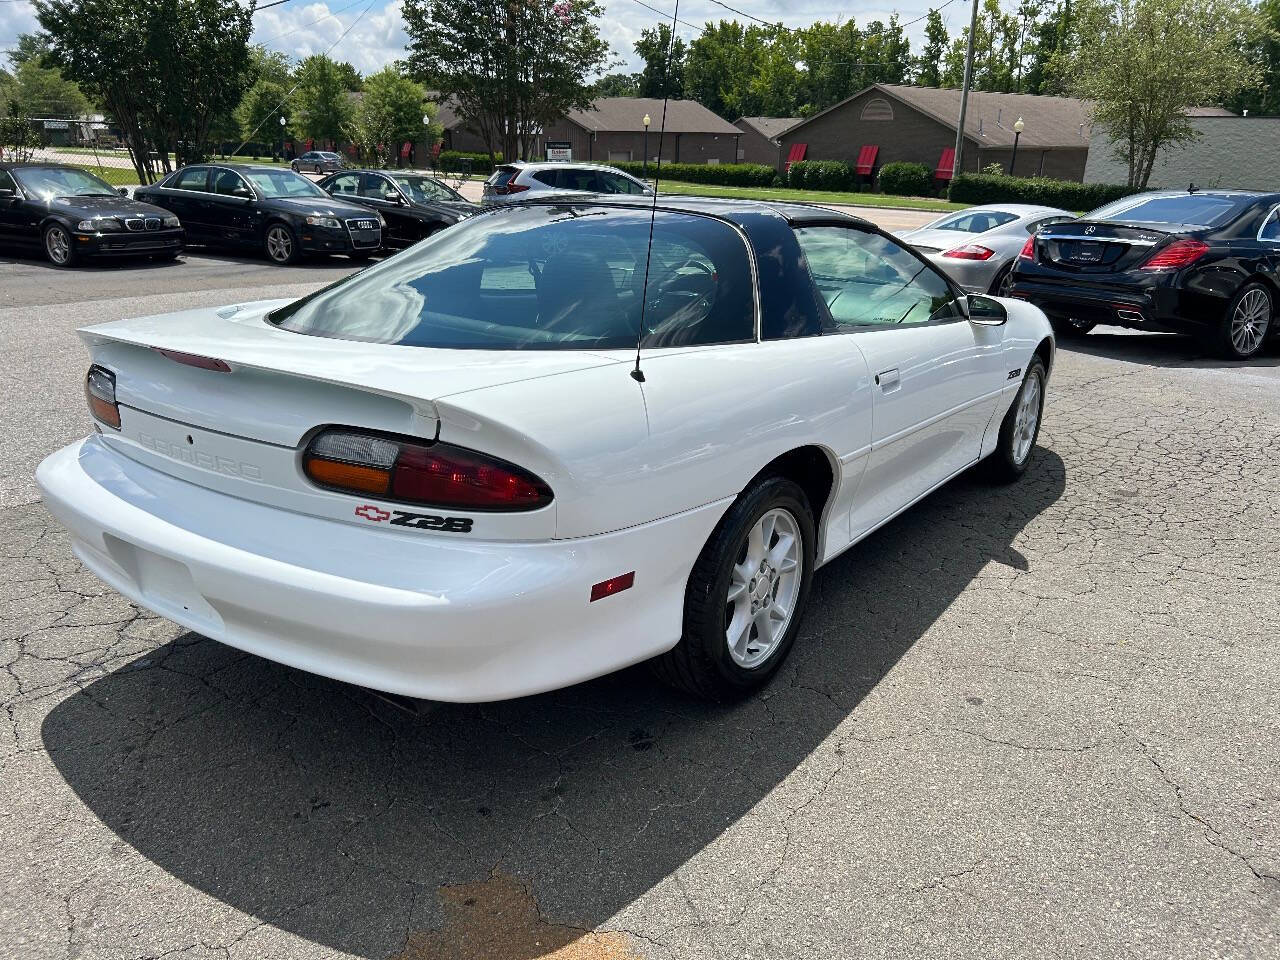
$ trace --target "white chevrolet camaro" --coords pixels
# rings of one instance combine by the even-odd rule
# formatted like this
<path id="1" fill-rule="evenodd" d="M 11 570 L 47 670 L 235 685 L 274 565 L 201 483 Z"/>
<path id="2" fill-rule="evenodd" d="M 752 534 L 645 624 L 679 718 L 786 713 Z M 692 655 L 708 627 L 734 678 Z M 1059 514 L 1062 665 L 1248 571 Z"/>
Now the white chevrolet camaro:
<path id="1" fill-rule="evenodd" d="M 494 700 L 554 689 L 649 659 L 663 678 L 697 694 L 724 698 L 760 685 L 776 671 L 796 637 L 814 570 L 979 460 L 996 479 L 1013 480 L 1026 469 L 1036 444 L 1055 341 L 1043 313 L 1026 302 L 965 295 L 927 261 L 868 223 L 808 205 L 664 199 L 654 212 L 642 202 L 577 199 L 516 205 L 480 215 L 307 297 L 112 322 L 82 330 L 93 361 L 85 383 L 95 434 L 47 457 L 36 475 L 50 511 L 70 532 L 75 555 L 130 600 L 203 635 L 297 668 L 396 694 L 452 701 Z"/>

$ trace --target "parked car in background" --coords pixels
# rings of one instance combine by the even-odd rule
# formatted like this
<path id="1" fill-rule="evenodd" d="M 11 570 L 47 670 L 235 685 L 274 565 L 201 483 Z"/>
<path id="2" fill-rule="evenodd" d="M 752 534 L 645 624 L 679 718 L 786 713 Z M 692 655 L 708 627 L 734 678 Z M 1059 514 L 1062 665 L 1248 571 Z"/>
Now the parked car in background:
<path id="1" fill-rule="evenodd" d="M 653 190 L 643 182 L 616 168 L 604 165 L 561 162 L 521 162 L 498 165 L 484 184 L 482 190 L 482 203 L 490 205 L 529 199 L 553 192 L 653 196 Z"/>
<path id="2" fill-rule="evenodd" d="M 0 245 L 43 253 L 54 266 L 68 267 L 87 257 L 145 256 L 157 259 L 174 259 L 183 249 L 184 233 L 178 216 L 138 198 L 131 199 L 96 176 L 80 168 L 56 164 L 0 163 Z"/>
<path id="3" fill-rule="evenodd" d="M 1045 314 L 1028 303 L 968 295 L 918 255 L 869 223 L 816 207 L 685 198 L 666 200 L 538 200 L 471 218 L 394 257 L 303 298 L 118 321 L 80 331 L 92 357 L 85 387 L 96 431 L 43 461 L 36 475 L 47 509 L 69 530 L 76 557 L 131 600 L 212 639 L 309 671 L 401 695 L 456 701 L 494 700 L 556 689 L 654 657 L 657 673 L 682 689 L 713 698 L 733 697 L 767 682 L 796 642 L 815 570 L 980 460 L 997 480 L 1014 481 L 1032 462 L 1055 345 Z"/>
<path id="4" fill-rule="evenodd" d="M 289 170 L 267 166 L 200 164 L 181 168 L 154 185 L 135 189 L 135 197 L 171 211 L 183 221 L 189 242 L 261 250 L 274 264 L 291 264 L 305 253 L 344 254 L 354 259 L 366 259 L 382 245 L 382 219 L 378 213 L 356 204 L 336 200 L 309 179 Z"/>
<path id="5" fill-rule="evenodd" d="M 340 154 L 334 152 L 318 151 L 309 151 L 292 160 L 290 167 L 294 172 L 306 172 L 327 173 L 343 169 L 345 164 Z"/>
<path id="6" fill-rule="evenodd" d="M 317 184 L 335 198 L 368 207 L 379 212 L 387 223 L 383 233 L 383 242 L 386 247 L 399 248 L 409 246 L 478 212 L 481 208 L 429 173 L 407 170 L 352 170 L 333 174 Z"/>
<path id="7" fill-rule="evenodd" d="M 1026 240 L 1012 279 L 1011 294 L 1039 305 L 1063 335 L 1083 335 L 1101 322 L 1137 329 L 1188 333 L 1200 336 L 1226 358 L 1241 360 L 1255 356 L 1279 331 L 1274 319 L 1280 291 L 1280 194 L 1224 190 L 1147 192 L 1110 203 L 1073 222 L 1052 226 Z"/>
<path id="8" fill-rule="evenodd" d="M 1076 214 L 1057 208 L 1018 204 L 994 204 L 973 207 L 943 217 L 900 237 L 947 273 L 967 292 L 978 293 L 1007 294 L 1007 284 L 1014 262 L 1029 236 L 1045 226 L 1075 220 Z"/>

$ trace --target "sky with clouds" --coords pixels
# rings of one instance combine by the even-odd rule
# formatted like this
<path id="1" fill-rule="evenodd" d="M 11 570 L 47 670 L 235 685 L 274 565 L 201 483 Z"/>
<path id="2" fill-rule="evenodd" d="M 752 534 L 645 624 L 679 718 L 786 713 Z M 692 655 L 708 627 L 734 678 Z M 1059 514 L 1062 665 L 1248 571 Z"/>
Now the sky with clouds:
<path id="1" fill-rule="evenodd" d="M 364 73 L 375 71 L 403 55 L 406 39 L 398 0 L 293 0 L 259 12 L 256 16 L 253 40 L 297 58 L 324 51 L 337 42 L 331 56 L 351 62 Z M 886 18 L 896 8 L 904 21 L 923 15 L 930 5 L 924 0 L 905 0 L 902 7 L 882 6 L 875 0 L 860 7 L 832 0 L 726 0 L 735 8 L 758 18 L 800 27 L 818 20 L 834 21 L 851 17 L 861 23 Z M 637 70 L 637 59 L 631 46 L 643 30 L 661 19 L 650 7 L 671 11 L 671 0 L 605 0 L 601 31 L 614 52 L 618 70 Z M 11 48 L 18 34 L 36 29 L 34 11 L 28 0 L 0 0 L 0 51 Z M 685 0 L 680 4 L 679 19 L 694 26 L 716 19 L 736 19 L 734 14 L 709 0 Z M 942 12 L 952 33 L 960 32 L 968 5 L 952 0 Z M 916 24 L 906 30 L 914 46 L 918 46 L 923 24 Z M 677 32 L 687 39 L 697 35 L 697 28 L 681 24 Z"/>

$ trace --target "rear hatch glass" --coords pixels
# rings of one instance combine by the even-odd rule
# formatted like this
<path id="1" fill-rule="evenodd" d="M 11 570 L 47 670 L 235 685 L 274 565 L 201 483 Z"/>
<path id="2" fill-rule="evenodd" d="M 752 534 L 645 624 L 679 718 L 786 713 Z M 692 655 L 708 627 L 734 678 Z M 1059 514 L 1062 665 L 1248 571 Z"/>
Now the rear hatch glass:
<path id="1" fill-rule="evenodd" d="M 518 173 L 518 169 L 513 167 L 497 167 L 486 181 L 485 187 L 501 188 L 505 187 Z"/>

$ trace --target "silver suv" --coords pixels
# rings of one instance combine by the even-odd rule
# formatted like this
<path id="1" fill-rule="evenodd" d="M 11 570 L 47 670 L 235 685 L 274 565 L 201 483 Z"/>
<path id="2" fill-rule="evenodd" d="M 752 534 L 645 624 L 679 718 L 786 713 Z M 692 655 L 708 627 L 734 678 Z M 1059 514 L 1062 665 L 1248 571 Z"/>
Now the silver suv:
<path id="1" fill-rule="evenodd" d="M 483 185 L 482 202 L 487 205 L 503 204 L 559 192 L 653 196 L 653 191 L 645 183 L 616 168 L 603 165 L 566 162 L 552 162 L 530 163 L 521 162 L 499 165 Z"/>

